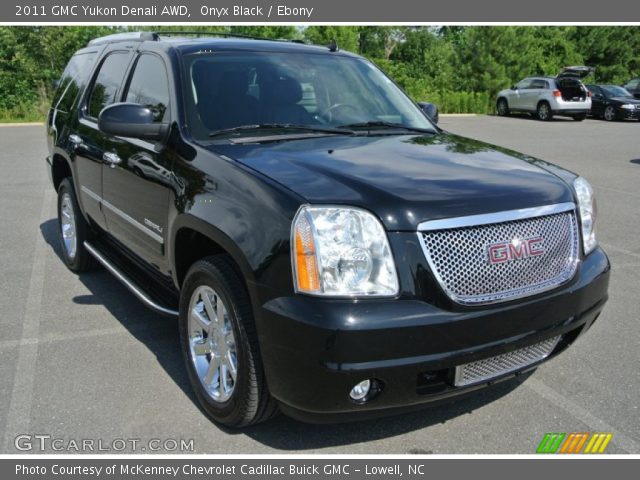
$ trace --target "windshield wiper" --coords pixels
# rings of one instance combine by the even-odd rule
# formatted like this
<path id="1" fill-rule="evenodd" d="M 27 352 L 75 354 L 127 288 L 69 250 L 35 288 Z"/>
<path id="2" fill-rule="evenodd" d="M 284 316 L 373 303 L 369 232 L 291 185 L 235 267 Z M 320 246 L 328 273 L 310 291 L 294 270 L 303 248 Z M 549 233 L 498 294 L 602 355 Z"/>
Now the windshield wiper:
<path id="1" fill-rule="evenodd" d="M 356 133 L 352 130 L 347 128 L 339 127 L 340 128 L 329 127 L 301 125 L 286 123 L 269 123 L 265 124 L 259 124 L 245 125 L 213 131 L 209 135 L 209 137 L 214 137 L 222 135 L 246 131 L 275 130 L 294 130 L 299 131 L 332 134 L 351 135 Z"/>
<path id="2" fill-rule="evenodd" d="M 389 122 L 376 120 L 377 121 L 371 121 L 348 124 L 344 125 L 341 125 L 337 128 L 350 128 L 348 129 L 357 128 L 380 127 L 392 129 L 399 129 L 418 132 L 421 133 L 438 133 L 431 129 L 423 128 L 407 126 L 400 123 Z"/>

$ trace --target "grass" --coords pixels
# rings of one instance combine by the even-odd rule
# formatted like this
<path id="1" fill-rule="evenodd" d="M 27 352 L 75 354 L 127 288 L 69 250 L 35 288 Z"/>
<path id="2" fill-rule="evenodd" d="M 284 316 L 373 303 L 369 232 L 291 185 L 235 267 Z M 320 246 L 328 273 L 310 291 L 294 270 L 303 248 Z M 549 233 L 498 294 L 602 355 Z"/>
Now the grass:
<path id="1" fill-rule="evenodd" d="M 46 116 L 34 108 L 27 108 L 15 107 L 10 109 L 0 109 L 0 123 L 19 123 L 40 122 L 44 122 Z"/>

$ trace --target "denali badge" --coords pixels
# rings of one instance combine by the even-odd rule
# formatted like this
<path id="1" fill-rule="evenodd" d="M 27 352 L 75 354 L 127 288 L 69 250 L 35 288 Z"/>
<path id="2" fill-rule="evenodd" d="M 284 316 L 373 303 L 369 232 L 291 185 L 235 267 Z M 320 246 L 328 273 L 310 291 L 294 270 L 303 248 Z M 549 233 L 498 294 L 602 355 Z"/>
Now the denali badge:
<path id="1" fill-rule="evenodd" d="M 544 254 L 545 250 L 542 244 L 544 239 L 540 236 L 526 239 L 514 239 L 509 242 L 503 242 L 492 244 L 486 246 L 488 260 L 490 264 L 497 264 L 527 258 Z"/>

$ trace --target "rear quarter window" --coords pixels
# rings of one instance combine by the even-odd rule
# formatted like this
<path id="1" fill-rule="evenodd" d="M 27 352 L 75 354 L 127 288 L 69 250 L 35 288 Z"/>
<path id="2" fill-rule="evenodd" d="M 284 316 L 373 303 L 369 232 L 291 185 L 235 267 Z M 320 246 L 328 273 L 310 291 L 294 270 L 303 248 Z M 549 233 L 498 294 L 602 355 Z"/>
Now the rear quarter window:
<path id="1" fill-rule="evenodd" d="M 53 98 L 52 106 L 53 108 L 67 113 L 71 110 L 80 90 L 86 83 L 96 58 L 97 52 L 88 52 L 74 55 L 67 65 L 61 77 L 56 91 Z"/>

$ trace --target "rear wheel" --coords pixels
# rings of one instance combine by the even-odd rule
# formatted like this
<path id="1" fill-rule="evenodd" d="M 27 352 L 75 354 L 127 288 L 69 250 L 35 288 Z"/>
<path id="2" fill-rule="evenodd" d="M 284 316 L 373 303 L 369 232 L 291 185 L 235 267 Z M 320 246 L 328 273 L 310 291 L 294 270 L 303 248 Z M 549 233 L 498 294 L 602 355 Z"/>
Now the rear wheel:
<path id="1" fill-rule="evenodd" d="M 553 119 L 553 112 L 552 112 L 549 104 L 545 101 L 538 103 L 536 112 L 537 114 L 537 118 L 542 121 L 549 121 Z"/>
<path id="2" fill-rule="evenodd" d="M 97 265 L 95 259 L 88 253 L 84 247 L 84 241 L 89 239 L 91 232 L 90 227 L 80 212 L 73 185 L 70 178 L 65 178 L 60 184 L 58 191 L 58 232 L 63 255 L 64 262 L 70 270 L 79 273 L 94 269 Z"/>
<path id="3" fill-rule="evenodd" d="M 260 355 L 251 304 L 245 286 L 229 258 L 225 255 L 209 256 L 198 261 L 189 269 L 181 290 L 179 324 L 181 345 L 189 379 L 200 405 L 207 415 L 215 421 L 230 427 L 240 427 L 265 421 L 277 413 L 277 405 L 270 395 L 266 383 Z"/>
<path id="4" fill-rule="evenodd" d="M 497 103 L 497 107 L 496 105 L 498 115 L 503 116 L 508 116 L 510 112 L 509 111 L 507 100 L 503 98 L 500 98 Z"/>
<path id="5" fill-rule="evenodd" d="M 611 105 L 608 105 L 605 109 L 603 114 L 603 118 L 607 121 L 611 121 L 615 120 L 616 116 L 615 108 Z"/>

